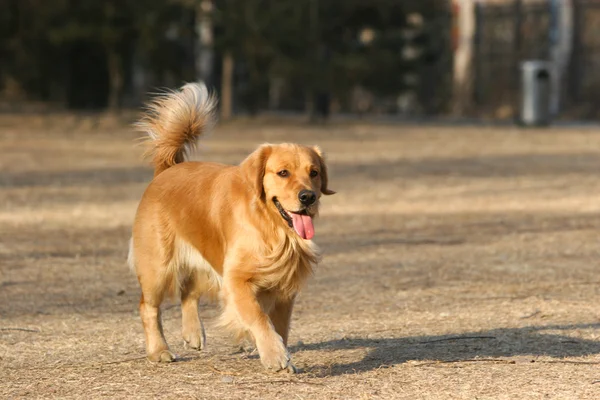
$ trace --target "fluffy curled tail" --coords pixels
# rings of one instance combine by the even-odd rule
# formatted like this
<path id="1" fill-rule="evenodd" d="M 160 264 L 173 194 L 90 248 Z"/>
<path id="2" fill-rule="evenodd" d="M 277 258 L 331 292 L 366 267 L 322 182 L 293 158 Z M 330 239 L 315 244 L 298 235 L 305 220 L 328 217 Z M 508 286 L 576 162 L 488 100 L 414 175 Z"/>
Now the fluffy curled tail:
<path id="1" fill-rule="evenodd" d="M 147 110 L 145 114 L 137 124 L 137 129 L 148 134 L 150 147 L 147 153 L 151 157 L 155 172 L 154 177 L 175 164 L 185 161 L 186 156 L 195 148 L 198 139 L 212 128 L 216 119 L 215 113 L 217 102 L 216 96 L 210 93 L 203 83 L 188 83 L 179 90 L 160 95 L 147 105 Z"/>

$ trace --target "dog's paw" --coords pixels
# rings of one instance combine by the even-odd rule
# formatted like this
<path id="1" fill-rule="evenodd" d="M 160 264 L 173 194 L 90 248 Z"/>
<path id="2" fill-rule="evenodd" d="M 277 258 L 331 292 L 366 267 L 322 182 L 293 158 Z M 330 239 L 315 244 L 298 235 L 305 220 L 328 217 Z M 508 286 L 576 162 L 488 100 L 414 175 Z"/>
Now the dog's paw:
<path id="1" fill-rule="evenodd" d="M 162 363 L 168 363 L 173 362 L 177 359 L 176 358 L 175 354 L 174 354 L 168 350 L 163 350 L 150 354 L 147 357 L 150 361 Z"/>
<path id="2" fill-rule="evenodd" d="M 296 367 L 291 363 L 291 359 L 285 371 L 290 374 L 296 374 L 298 371 Z"/>
<path id="3" fill-rule="evenodd" d="M 270 371 L 275 372 L 286 370 L 290 373 L 296 373 L 296 369 L 292 363 L 290 355 L 280 338 L 276 338 L 280 340 L 275 340 L 265 343 L 258 347 L 261 362 L 266 369 Z"/>
<path id="4" fill-rule="evenodd" d="M 201 328 L 195 331 L 189 332 L 184 332 L 183 335 L 184 343 L 184 347 L 199 350 L 204 350 L 206 345 L 206 338 L 204 328 L 202 325 Z"/>

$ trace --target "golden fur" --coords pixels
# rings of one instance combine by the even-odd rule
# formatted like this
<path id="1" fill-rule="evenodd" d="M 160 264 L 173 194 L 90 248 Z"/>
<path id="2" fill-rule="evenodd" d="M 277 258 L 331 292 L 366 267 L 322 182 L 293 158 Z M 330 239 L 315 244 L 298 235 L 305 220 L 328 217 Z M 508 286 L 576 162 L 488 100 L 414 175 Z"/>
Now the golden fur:
<path id="1" fill-rule="evenodd" d="M 155 361 L 171 362 L 176 358 L 169 350 L 162 331 L 159 305 L 167 295 L 180 297 L 182 304 L 182 331 L 185 342 L 193 348 L 203 349 L 205 343 L 204 328 L 198 316 L 198 301 L 201 296 L 220 298 L 223 309 L 220 323 L 240 339 L 248 338 L 254 341 L 264 366 L 272 370 L 295 370 L 286 347 L 294 299 L 318 260 L 317 250 L 305 229 L 312 229 L 312 218 L 317 216 L 320 194 L 334 194 L 328 187 L 327 168 L 320 148 L 290 144 L 263 144 L 238 166 L 204 162 L 185 162 L 185 158 L 196 142 L 214 123 L 216 100 L 202 84 L 187 84 L 181 90 L 163 95 L 150 104 L 148 112 L 138 125 L 148 136 L 155 176 L 142 197 L 135 218 L 128 260 L 131 267 L 136 273 L 141 287 L 140 313 L 144 327 L 148 359 Z M 303 192 L 313 195 L 309 201 L 301 196 Z M 295 229 L 297 220 L 303 221 L 301 230 Z"/>

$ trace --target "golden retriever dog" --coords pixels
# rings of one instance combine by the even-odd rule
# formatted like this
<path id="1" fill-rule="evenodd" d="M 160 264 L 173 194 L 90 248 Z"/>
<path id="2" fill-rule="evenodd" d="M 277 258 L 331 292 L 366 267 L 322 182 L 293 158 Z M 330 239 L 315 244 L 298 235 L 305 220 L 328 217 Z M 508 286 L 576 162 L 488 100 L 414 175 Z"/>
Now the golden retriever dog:
<path id="1" fill-rule="evenodd" d="M 200 297 L 219 298 L 222 306 L 221 325 L 229 329 L 239 339 L 253 340 L 262 363 L 269 370 L 295 372 L 287 347 L 291 316 L 295 298 L 318 260 L 317 250 L 311 239 L 314 235 L 313 219 L 317 216 L 320 196 L 334 194 L 328 187 L 327 169 L 321 149 L 293 144 L 263 144 L 237 166 L 206 162 L 184 161 L 197 142 L 214 125 L 216 101 L 203 84 L 186 84 L 181 90 L 160 96 L 150 104 L 138 127 L 148 134 L 154 175 L 141 200 L 134 221 L 128 261 L 138 278 L 142 293 L 139 307 L 145 333 L 147 357 L 152 361 L 167 362 L 176 360 L 166 343 L 162 328 L 160 306 L 166 296 L 181 297 L 182 331 L 184 342 L 192 348 L 201 349 L 205 346 L 205 335 L 198 308 Z"/>

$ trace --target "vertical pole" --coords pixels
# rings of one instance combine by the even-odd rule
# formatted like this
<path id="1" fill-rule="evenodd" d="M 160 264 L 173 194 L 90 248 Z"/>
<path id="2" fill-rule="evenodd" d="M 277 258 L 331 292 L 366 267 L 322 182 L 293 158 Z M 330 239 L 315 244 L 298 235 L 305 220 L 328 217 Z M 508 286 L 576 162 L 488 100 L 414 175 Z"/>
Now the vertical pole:
<path id="1" fill-rule="evenodd" d="M 560 79 L 559 83 L 560 93 L 558 111 L 564 109 L 569 99 L 569 90 L 568 85 L 569 70 L 573 57 L 574 8 L 575 0 L 565 0 L 558 3 L 558 28 L 559 32 L 556 58 L 560 64 Z"/>
<path id="2" fill-rule="evenodd" d="M 212 0 L 201 0 L 196 10 L 196 33 L 198 38 L 196 48 L 195 66 L 197 79 L 210 84 L 213 77 L 214 59 L 213 41 L 214 42 L 211 17 L 213 6 Z"/>
<path id="3" fill-rule="evenodd" d="M 474 60 L 473 59 L 474 36 L 475 30 L 474 0 L 454 0 L 455 42 L 455 47 L 453 65 L 453 114 L 459 116 L 463 116 L 472 108 L 474 81 L 472 74 Z"/>
<path id="4" fill-rule="evenodd" d="M 109 112 L 114 113 L 120 112 L 121 104 L 121 97 L 123 86 L 123 67 L 122 58 L 115 45 L 106 45 L 107 67 L 109 74 L 109 85 L 108 108 Z"/>
<path id="5" fill-rule="evenodd" d="M 476 2 L 474 10 L 475 22 L 475 26 L 473 38 L 474 48 L 474 95 L 476 106 L 480 106 L 484 99 L 484 95 L 483 91 L 484 83 L 482 77 L 482 70 L 481 65 L 484 60 L 482 52 L 483 43 L 482 39 L 484 19 L 483 10 L 484 5 L 479 2 Z"/>
<path id="6" fill-rule="evenodd" d="M 561 90 L 560 84 L 563 71 L 564 60 L 561 59 L 560 36 L 561 36 L 559 27 L 560 9 L 559 0 L 548 0 L 550 22 L 548 35 L 549 47 L 548 55 L 552 66 L 550 85 L 550 115 L 553 116 L 557 115 L 559 111 Z"/>
<path id="7" fill-rule="evenodd" d="M 222 67 L 221 97 L 220 105 L 221 107 L 221 119 L 225 120 L 231 118 L 233 113 L 233 82 L 234 62 L 234 58 L 230 52 L 226 52 L 223 56 Z"/>
<path id="8" fill-rule="evenodd" d="M 522 39 L 523 11 L 523 0 L 514 0 L 513 6 L 515 15 L 514 33 L 512 63 L 512 89 L 514 109 L 519 111 L 520 107 L 521 86 L 520 69 L 520 64 L 522 60 L 522 53 L 523 43 Z M 520 112 L 516 112 L 514 116 L 518 118 Z"/>
<path id="9" fill-rule="evenodd" d="M 311 120 L 314 118 L 315 108 L 315 101 L 316 87 L 319 83 L 317 75 L 319 74 L 317 62 L 318 62 L 319 48 L 319 35 L 318 28 L 319 6 L 318 0 L 309 0 L 309 33 L 310 41 L 312 42 L 313 52 L 311 53 L 310 74 L 309 74 L 311 82 L 308 82 L 306 96 L 306 110 L 308 115 Z"/>
<path id="10" fill-rule="evenodd" d="M 582 63 L 582 52 L 583 50 L 582 35 L 584 21 L 583 14 L 583 10 L 584 6 L 581 1 L 573 0 L 573 7 L 572 54 L 571 58 L 569 86 L 570 97 L 572 101 L 576 101 L 580 100 L 581 92 L 581 76 L 583 72 Z"/>
<path id="11" fill-rule="evenodd" d="M 516 61 L 515 65 L 517 68 L 520 61 L 522 49 L 522 36 L 523 14 L 523 4 L 522 0 L 514 0 L 513 6 L 515 15 L 514 34 L 514 60 Z"/>

